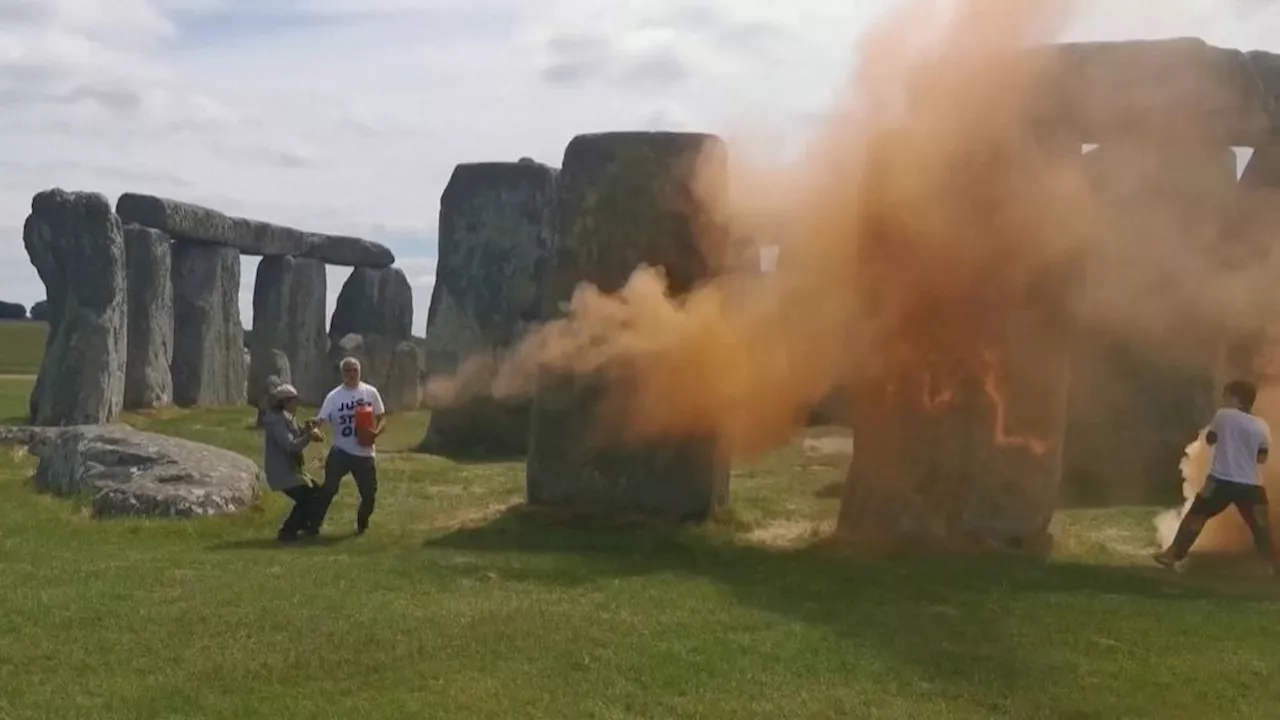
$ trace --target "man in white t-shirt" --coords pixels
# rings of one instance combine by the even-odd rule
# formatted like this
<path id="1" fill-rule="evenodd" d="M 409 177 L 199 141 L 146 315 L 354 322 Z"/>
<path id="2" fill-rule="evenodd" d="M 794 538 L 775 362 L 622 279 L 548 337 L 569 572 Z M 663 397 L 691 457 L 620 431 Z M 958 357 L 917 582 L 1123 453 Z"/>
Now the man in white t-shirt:
<path id="1" fill-rule="evenodd" d="M 346 357 L 339 363 L 344 383 L 327 394 L 316 419 L 333 428 L 333 439 L 325 464 L 325 479 L 317 500 L 311 531 L 318 533 L 332 501 L 339 489 L 341 481 L 347 474 L 351 474 L 356 484 L 360 499 L 357 514 L 357 533 L 362 534 L 367 531 L 374 508 L 377 490 L 377 475 L 375 441 L 385 428 L 385 408 L 379 392 L 375 387 L 361 380 L 361 364 L 356 358 Z M 373 430 L 366 444 L 362 444 L 356 421 L 357 407 L 370 406 L 373 417 Z"/>
<path id="2" fill-rule="evenodd" d="M 1237 380 L 1227 383 L 1223 392 L 1224 405 L 1214 416 L 1206 434 L 1206 443 L 1214 448 L 1210 470 L 1204 485 L 1191 504 L 1170 547 L 1153 557 L 1157 562 L 1167 567 L 1177 567 L 1186 556 L 1208 520 L 1234 504 L 1253 536 L 1257 551 L 1271 562 L 1273 572 L 1280 571 L 1280 556 L 1274 548 L 1269 523 L 1268 499 L 1262 480 L 1259 466 L 1268 460 L 1271 432 L 1267 422 L 1251 413 L 1258 392 L 1251 382 Z"/>

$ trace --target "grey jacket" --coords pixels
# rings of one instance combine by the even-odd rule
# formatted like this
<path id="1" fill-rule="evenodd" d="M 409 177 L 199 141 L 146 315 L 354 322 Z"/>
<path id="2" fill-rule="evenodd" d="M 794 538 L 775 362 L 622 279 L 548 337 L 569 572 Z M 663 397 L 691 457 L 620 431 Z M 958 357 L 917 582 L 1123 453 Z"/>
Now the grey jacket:
<path id="1" fill-rule="evenodd" d="M 267 484 L 271 490 L 280 491 L 302 485 L 307 484 L 302 468 L 303 463 L 302 452 L 312 442 L 309 433 L 299 427 L 295 419 L 284 411 L 272 409 L 263 414 L 261 423 L 264 434 L 264 458 L 263 469 Z"/>

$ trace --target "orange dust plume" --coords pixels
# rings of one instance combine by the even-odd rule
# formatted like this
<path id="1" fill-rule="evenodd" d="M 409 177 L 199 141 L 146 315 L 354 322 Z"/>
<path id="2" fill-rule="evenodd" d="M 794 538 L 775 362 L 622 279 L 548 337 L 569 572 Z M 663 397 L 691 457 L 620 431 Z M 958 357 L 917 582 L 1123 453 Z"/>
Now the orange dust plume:
<path id="1" fill-rule="evenodd" d="M 1007 405 L 990 371 L 991 338 L 1005 332 L 1010 312 L 1047 273 L 1095 241 L 1114 239 L 1102 226 L 1116 221 L 1100 207 L 1084 168 L 1079 138 L 1056 138 L 1053 82 L 1058 54 L 1033 48 L 1054 42 L 1074 7 L 1064 0 L 911 0 L 898 3 L 860 38 L 858 63 L 845 92 L 797 161 L 779 165 L 753 165 L 731 151 L 727 172 L 702 174 L 700 188 L 703 206 L 737 238 L 780 249 L 773 272 L 722 272 L 683 296 L 673 298 L 660 271 L 642 266 L 620 291 L 608 295 L 589 285 L 579 287 L 564 317 L 538 326 L 502 357 L 472 358 L 454 376 L 433 378 L 427 392 L 437 406 L 485 392 L 505 398 L 530 395 L 545 372 L 603 379 L 623 412 L 614 429 L 622 440 L 715 434 L 737 458 L 785 444 L 809 410 L 834 388 L 892 367 L 930 368 L 929 352 L 966 365 L 956 372 L 977 379 L 1003 424 Z M 1088 310 L 1118 333 L 1140 334 L 1139 324 L 1164 324 L 1214 297 L 1203 283 L 1203 257 L 1183 257 L 1159 238 L 1137 237 L 1134 251 L 1111 262 L 1131 282 L 1148 266 L 1159 266 L 1162 289 L 1148 298 L 1099 293 Z M 1044 453 L 1044 441 L 996 427 L 992 441 Z M 1135 198 L 1121 215 L 1168 213 L 1160 204 L 1139 208 Z M 940 376 L 931 402 L 950 392 Z M 708 255 L 723 256 L 724 247 L 707 247 Z M 706 166 L 725 167 L 722 156 Z"/>
<path id="2" fill-rule="evenodd" d="M 479 391 L 505 398 L 530 394 L 545 371 L 603 378 L 625 412 L 618 433 L 627 439 L 714 433 L 736 457 L 764 451 L 786 441 L 811 407 L 863 369 L 901 361 L 897 348 L 922 332 L 961 346 L 1042 271 L 1066 252 L 1063 232 L 1039 233 L 1083 216 L 1062 206 L 1078 185 L 1078 145 L 1065 163 L 1033 137 L 1032 126 L 1043 99 L 1038 91 L 1046 55 L 1026 52 L 1029 47 L 1052 40 L 1066 15 L 1065 3 L 974 0 L 918 0 L 900 3 L 860 40 L 860 60 L 849 90 L 799 160 L 784 166 L 755 167 L 732 155 L 728 176 L 704 174 L 700 186 L 704 207 L 732 231 L 728 235 L 780 248 L 774 272 L 725 272 L 678 298 L 669 294 L 661 271 L 640 267 L 622 290 L 609 296 L 586 284 L 578 289 L 564 318 L 542 324 L 502 358 L 473 358 L 451 377 L 433 379 L 428 391 L 436 404 L 458 402 Z M 899 243 L 877 255 L 874 282 L 883 288 L 872 304 L 853 288 L 869 276 L 861 267 L 867 243 Z M 903 254 L 901 270 L 881 260 Z"/>

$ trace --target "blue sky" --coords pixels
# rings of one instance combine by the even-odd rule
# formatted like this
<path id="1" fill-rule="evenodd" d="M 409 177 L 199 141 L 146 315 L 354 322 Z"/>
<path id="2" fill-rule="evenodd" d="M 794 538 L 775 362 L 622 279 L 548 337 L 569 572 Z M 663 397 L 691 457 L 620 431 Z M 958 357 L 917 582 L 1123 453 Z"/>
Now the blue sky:
<path id="1" fill-rule="evenodd" d="M 0 298 L 30 305 L 45 293 L 21 246 L 21 228 L 33 193 L 52 186 L 102 192 L 113 199 L 124 191 L 148 192 L 201 203 L 232 213 L 320 231 L 366 236 L 392 246 L 415 287 L 415 333 L 422 334 L 433 279 L 438 199 L 455 163 L 529 156 L 557 166 L 565 144 L 575 133 L 639 128 L 712 131 L 789 147 L 802 140 L 848 79 L 858 34 L 892 0 L 644 0 L 145 0 L 0 0 L 0 239 Z M 1069 33 L 1070 40 L 1197 35 L 1221 46 L 1280 50 L 1280 4 L 1255 0 L 1084 0 Z M 255 259 L 245 259 L 241 308 L 247 320 Z M 330 269 L 330 307 L 348 271 Z"/>

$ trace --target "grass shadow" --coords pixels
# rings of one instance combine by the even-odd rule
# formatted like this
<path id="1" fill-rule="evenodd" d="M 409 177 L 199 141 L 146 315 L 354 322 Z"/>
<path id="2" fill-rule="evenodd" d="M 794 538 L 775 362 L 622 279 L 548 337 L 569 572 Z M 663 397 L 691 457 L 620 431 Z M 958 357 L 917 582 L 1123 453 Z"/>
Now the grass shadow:
<path id="1" fill-rule="evenodd" d="M 1161 604 L 1137 603 L 1140 607 L 1168 607 L 1169 602 L 1211 600 L 1226 613 L 1235 605 L 1274 599 L 1274 593 L 1227 592 L 1186 582 L 1184 577 L 1161 571 L 1041 560 L 1018 556 L 902 559 L 891 561 L 859 559 L 829 544 L 786 550 L 743 545 L 722 528 L 660 530 L 638 524 L 617 525 L 515 509 L 481 526 L 460 529 L 426 540 L 424 547 L 486 554 L 485 563 L 441 569 L 446 572 L 495 575 L 513 582 L 542 584 L 565 590 L 605 586 L 616 580 L 660 575 L 710 583 L 739 603 L 797 625 L 816 627 L 907 668 L 928 683 L 942 683 L 958 694 L 983 694 L 995 677 L 1023 698 L 1034 698 L 1041 688 L 1069 682 L 1076 670 L 1062 654 L 1045 652 L 1045 638 L 1084 636 L 1116 610 L 1132 611 L 1134 597 Z"/>
<path id="2" fill-rule="evenodd" d="M 865 581 L 874 576 L 890 575 L 907 579 L 929 579 L 929 584 L 900 586 L 897 592 L 905 597 L 927 599 L 956 590 L 979 591 L 994 588 L 1006 593 L 1092 592 L 1156 598 L 1180 597 L 1190 599 L 1252 598 L 1218 588 L 1200 586 L 1186 577 L 1173 575 L 1159 568 L 1116 567 L 1075 562 L 1049 561 L 1016 554 L 961 557 L 904 557 L 888 560 L 863 559 L 828 541 L 797 548 L 776 549 L 737 542 L 728 528 L 714 525 L 702 526 L 648 523 L 642 520 L 612 521 L 549 512 L 520 505 L 511 508 L 483 525 L 461 528 L 424 541 L 424 547 L 476 552 L 574 556 L 584 571 L 562 570 L 566 575 L 608 576 L 619 570 L 632 575 L 635 570 L 676 571 L 712 577 L 730 584 L 752 577 L 752 584 L 772 584 L 771 578 L 811 577 L 824 586 Z"/>
<path id="3" fill-rule="evenodd" d="M 466 466 L 492 465 L 497 464 L 524 463 L 527 459 L 527 453 L 475 451 L 460 450 L 449 452 L 430 451 L 422 449 L 420 445 L 416 445 L 403 452 L 408 454 L 445 460 L 457 465 Z"/>
<path id="4" fill-rule="evenodd" d="M 300 549 L 332 547 L 353 539 L 358 536 L 353 532 L 339 535 L 323 535 L 310 539 L 303 539 L 290 543 L 282 543 L 273 537 L 257 537 L 217 543 L 208 546 L 207 550 L 220 552 L 227 551 L 284 551 Z"/>
<path id="5" fill-rule="evenodd" d="M 845 489 L 845 482 L 835 482 L 825 485 L 814 492 L 813 497 L 820 499 L 833 499 L 837 500 L 843 497 Z"/>

